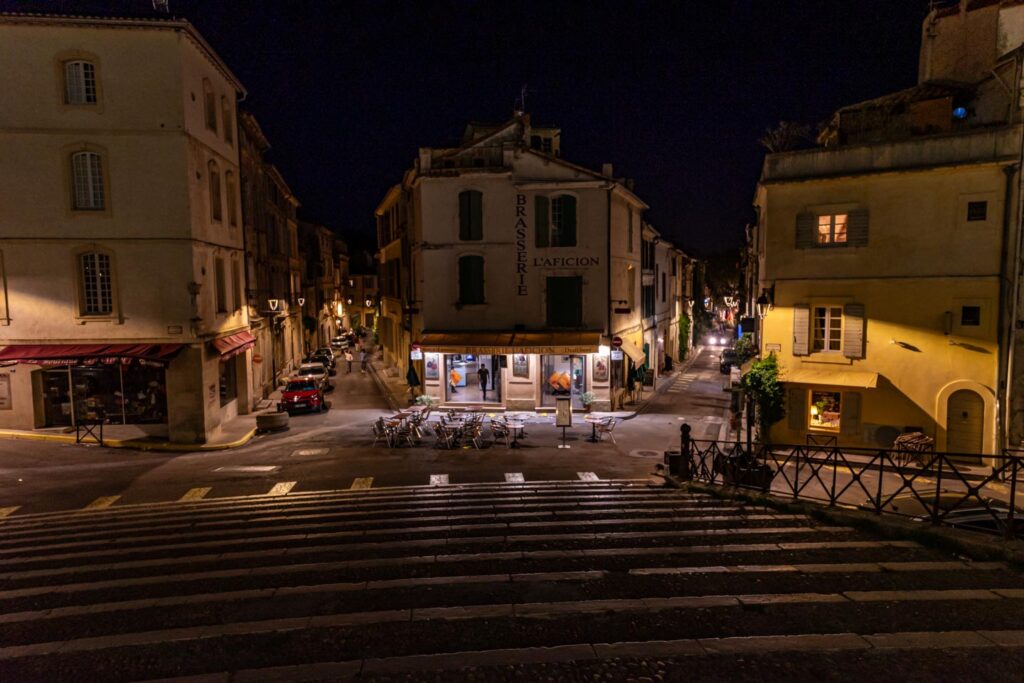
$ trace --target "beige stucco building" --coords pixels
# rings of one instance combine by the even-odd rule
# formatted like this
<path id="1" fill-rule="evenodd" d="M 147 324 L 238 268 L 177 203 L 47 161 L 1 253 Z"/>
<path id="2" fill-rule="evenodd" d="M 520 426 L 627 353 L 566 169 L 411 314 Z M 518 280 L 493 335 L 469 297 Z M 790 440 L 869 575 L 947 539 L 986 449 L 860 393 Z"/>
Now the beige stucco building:
<path id="1" fill-rule="evenodd" d="M 186 21 L 14 15 L 0 15 L 1 90 L 6 94 L 0 112 L 0 173 L 6 189 L 0 211 L 0 392 L 0 427 L 20 429 L 69 425 L 103 416 L 112 423 L 135 423 L 147 433 L 189 443 L 204 442 L 235 414 L 250 410 L 250 338 L 244 296 L 244 268 L 235 105 L 244 88 L 198 32 Z"/>
<path id="2" fill-rule="evenodd" d="M 516 410 L 554 407 L 558 397 L 565 396 L 579 409 L 583 393 L 593 393 L 597 410 L 622 405 L 631 367 L 647 364 L 643 349 L 644 322 L 641 307 L 641 257 L 644 204 L 625 181 L 614 178 L 609 164 L 598 173 L 563 160 L 560 133 L 557 128 L 532 126 L 528 115 L 520 114 L 499 127 L 470 124 L 457 148 L 421 148 L 414 168 L 389 191 L 377 209 L 381 291 L 381 321 L 378 327 L 386 361 L 404 375 L 412 362 L 425 392 L 447 405 L 485 405 Z M 669 310 L 669 280 L 660 294 Z M 486 391 L 481 387 L 480 367 L 486 368 Z M 613 349 L 617 337 L 622 343 L 621 352 Z"/>
<path id="3" fill-rule="evenodd" d="M 842 446 L 887 447 L 902 432 L 919 430 L 934 438 L 937 450 L 990 455 L 1011 444 L 1020 362 L 1012 351 L 1022 324 L 1018 305 L 1021 250 L 1021 34 L 1004 29 L 1024 24 L 1020 2 L 963 3 L 958 7 L 933 11 L 925 21 L 920 83 L 910 89 L 840 109 L 820 137 L 821 148 L 772 154 L 766 158 L 755 201 L 760 218 L 751 235 L 756 245 L 759 292 L 771 305 L 760 335 L 761 354 L 776 353 L 787 390 L 787 417 L 771 430 L 775 442 L 802 443 L 808 435 L 835 436 Z M 956 58 L 968 42 L 972 62 Z"/>

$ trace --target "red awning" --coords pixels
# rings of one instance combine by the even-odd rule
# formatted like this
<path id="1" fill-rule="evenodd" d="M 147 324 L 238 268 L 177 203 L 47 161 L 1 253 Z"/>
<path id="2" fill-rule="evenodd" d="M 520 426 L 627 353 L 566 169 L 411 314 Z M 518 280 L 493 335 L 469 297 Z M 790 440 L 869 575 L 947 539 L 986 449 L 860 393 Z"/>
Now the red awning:
<path id="1" fill-rule="evenodd" d="M 245 352 L 247 350 L 254 347 L 256 340 L 254 336 L 248 331 L 243 331 L 213 340 L 212 343 L 220 354 L 222 361 L 226 360 Z"/>
<path id="2" fill-rule="evenodd" d="M 71 344 L 67 345 L 20 345 L 10 346 L 0 349 L 0 363 L 22 363 L 42 365 L 90 365 L 98 363 L 113 364 L 117 363 L 128 364 L 134 362 L 164 365 L 182 348 L 183 344 Z"/>

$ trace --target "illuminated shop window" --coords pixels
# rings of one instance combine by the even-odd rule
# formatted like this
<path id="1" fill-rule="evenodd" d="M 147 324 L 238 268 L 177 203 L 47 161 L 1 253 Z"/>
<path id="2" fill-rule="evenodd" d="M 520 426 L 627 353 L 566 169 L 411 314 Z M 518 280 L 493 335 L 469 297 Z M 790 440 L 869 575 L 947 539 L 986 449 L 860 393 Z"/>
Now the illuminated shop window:
<path id="1" fill-rule="evenodd" d="M 840 392 L 822 391 L 810 391 L 811 397 L 809 410 L 810 414 L 809 427 L 817 429 L 839 431 L 840 427 L 841 405 L 841 396 Z"/>

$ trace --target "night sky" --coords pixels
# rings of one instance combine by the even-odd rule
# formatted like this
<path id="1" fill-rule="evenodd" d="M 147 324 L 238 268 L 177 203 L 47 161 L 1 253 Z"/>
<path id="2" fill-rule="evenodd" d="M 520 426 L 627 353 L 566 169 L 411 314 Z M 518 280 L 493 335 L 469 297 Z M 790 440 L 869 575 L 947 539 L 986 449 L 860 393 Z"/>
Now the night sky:
<path id="1" fill-rule="evenodd" d="M 928 0 L 716 0 L 673 2 L 457 1 L 379 2 L 170 0 L 171 13 L 191 19 L 246 86 L 250 94 L 244 105 L 255 113 L 272 145 L 271 157 L 302 202 L 303 217 L 324 222 L 342 235 L 372 240 L 374 206 L 412 163 L 418 147 L 454 145 L 466 121 L 508 120 L 522 84 L 529 84 L 527 107 L 535 123 L 561 126 L 563 157 L 594 169 L 611 161 L 616 175 L 635 178 L 637 193 L 651 206 L 647 220 L 683 248 L 703 255 L 740 245 L 764 151 L 757 142 L 764 129 L 783 119 L 818 124 L 838 107 L 915 84 L 921 22 L 927 10 Z M 0 10 L 34 9 L 43 6 L 71 11 L 96 2 L 0 0 Z M 138 3 L 113 0 L 99 5 L 118 8 Z"/>

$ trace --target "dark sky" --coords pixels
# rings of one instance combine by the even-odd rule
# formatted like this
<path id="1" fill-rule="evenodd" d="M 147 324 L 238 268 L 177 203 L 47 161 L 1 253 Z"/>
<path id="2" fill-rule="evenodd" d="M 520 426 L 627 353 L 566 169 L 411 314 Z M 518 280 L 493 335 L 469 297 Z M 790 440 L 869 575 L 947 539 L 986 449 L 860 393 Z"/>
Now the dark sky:
<path id="1" fill-rule="evenodd" d="M 928 0 L 692 0 L 655 2 L 430 0 L 413 2 L 170 0 L 171 11 L 192 20 L 250 91 L 246 105 L 255 113 L 272 145 L 272 156 L 303 204 L 305 215 L 346 234 L 372 234 L 372 211 L 389 186 L 399 181 L 420 147 L 454 144 L 466 120 L 507 120 L 523 82 L 529 85 L 527 108 L 535 122 L 561 126 L 563 157 L 591 168 L 613 162 L 616 175 L 635 178 L 637 193 L 651 206 L 647 219 L 685 249 L 706 253 L 739 245 L 764 153 L 756 138 L 781 119 L 818 124 L 837 107 L 915 84 L 921 19 L 927 12 Z M 0 0 L 0 9 L 45 5 L 70 9 L 84 3 L 68 0 L 47 3 Z M 102 2 L 115 7 L 128 0 Z"/>

